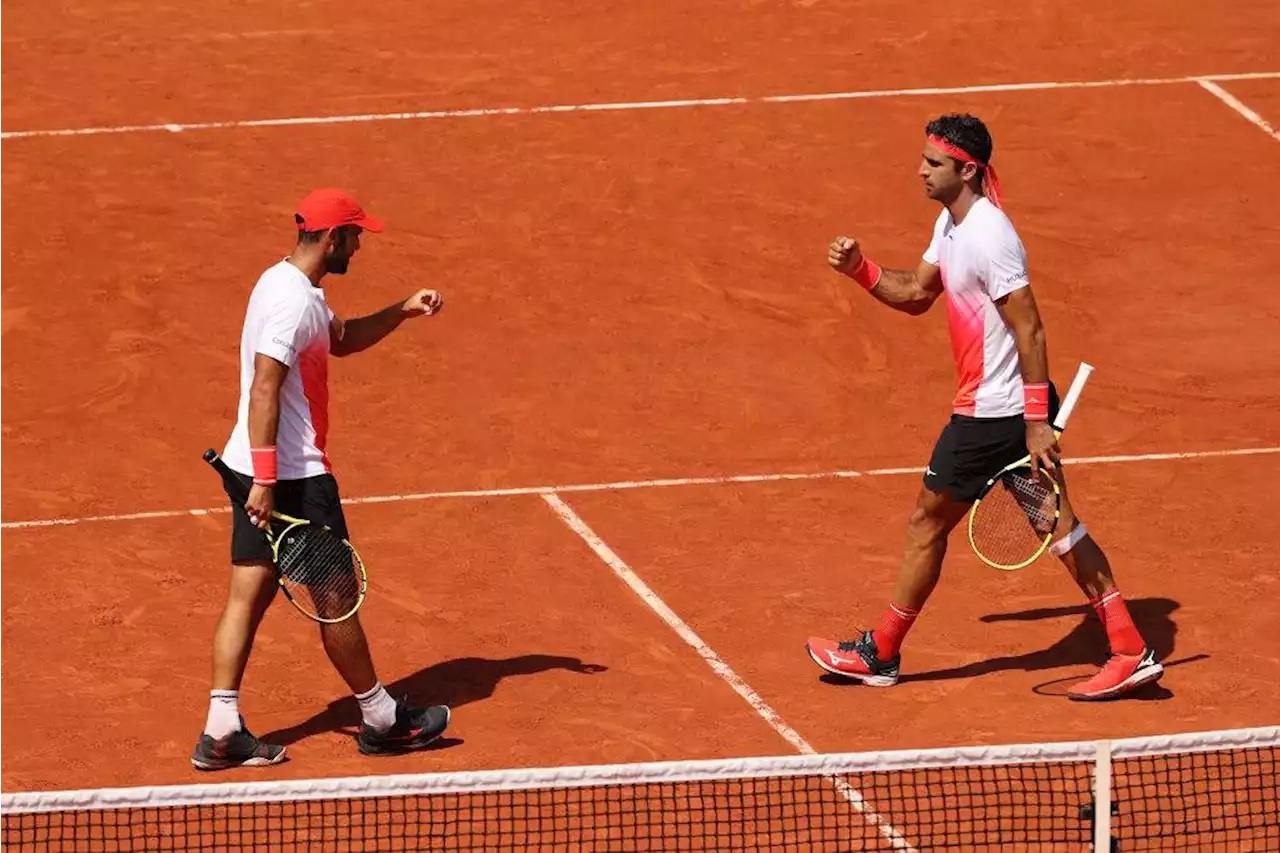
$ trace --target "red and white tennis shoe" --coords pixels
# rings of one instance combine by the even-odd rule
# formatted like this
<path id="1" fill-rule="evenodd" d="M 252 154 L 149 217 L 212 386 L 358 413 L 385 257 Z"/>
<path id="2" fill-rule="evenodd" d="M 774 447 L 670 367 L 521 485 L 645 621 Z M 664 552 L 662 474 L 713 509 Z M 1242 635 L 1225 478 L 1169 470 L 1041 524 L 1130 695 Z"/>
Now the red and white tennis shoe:
<path id="1" fill-rule="evenodd" d="M 1094 677 L 1069 688 L 1068 698 L 1081 701 L 1103 700 L 1116 697 L 1159 679 L 1164 669 L 1150 649 L 1144 649 L 1140 655 L 1127 655 L 1113 654 Z"/>
<path id="2" fill-rule="evenodd" d="M 899 680 L 900 655 L 888 661 L 879 661 L 876 644 L 871 631 L 864 631 L 857 640 L 840 642 L 814 637 L 807 639 L 806 648 L 811 658 L 823 669 L 834 674 L 858 680 L 870 686 L 887 687 L 895 685 Z"/>

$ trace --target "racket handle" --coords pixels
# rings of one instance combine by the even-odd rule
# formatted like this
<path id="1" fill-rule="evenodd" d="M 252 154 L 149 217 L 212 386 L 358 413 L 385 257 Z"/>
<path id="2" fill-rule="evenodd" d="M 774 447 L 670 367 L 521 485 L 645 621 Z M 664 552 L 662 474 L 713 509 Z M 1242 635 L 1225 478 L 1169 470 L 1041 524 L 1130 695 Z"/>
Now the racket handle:
<path id="1" fill-rule="evenodd" d="M 1062 402 L 1053 425 L 1056 431 L 1060 432 L 1064 430 L 1083 390 L 1094 369 L 1092 365 L 1082 362 L 1066 396 Z"/>
<path id="2" fill-rule="evenodd" d="M 249 496 L 249 490 L 236 474 L 226 464 L 214 449 L 207 449 L 203 455 L 204 460 L 214 468 L 222 478 L 231 496 L 241 503 L 246 502 Z"/>

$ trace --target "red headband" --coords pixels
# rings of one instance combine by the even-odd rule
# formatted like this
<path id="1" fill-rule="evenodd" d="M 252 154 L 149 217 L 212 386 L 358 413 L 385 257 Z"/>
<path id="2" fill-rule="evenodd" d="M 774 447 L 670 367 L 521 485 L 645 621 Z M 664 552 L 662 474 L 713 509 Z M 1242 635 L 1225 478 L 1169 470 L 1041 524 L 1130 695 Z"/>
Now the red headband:
<path id="1" fill-rule="evenodd" d="M 978 160 L 967 152 L 951 143 L 944 138 L 934 135 L 929 135 L 926 140 L 945 154 L 963 163 L 972 163 L 984 170 L 982 185 L 983 193 L 997 208 L 1001 208 L 999 184 L 995 169 L 987 163 Z"/>

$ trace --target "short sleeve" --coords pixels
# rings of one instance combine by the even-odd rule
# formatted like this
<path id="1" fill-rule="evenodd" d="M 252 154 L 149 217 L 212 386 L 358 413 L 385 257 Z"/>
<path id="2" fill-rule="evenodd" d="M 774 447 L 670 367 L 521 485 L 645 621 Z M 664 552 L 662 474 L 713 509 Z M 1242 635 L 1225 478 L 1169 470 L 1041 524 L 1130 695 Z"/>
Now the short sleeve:
<path id="1" fill-rule="evenodd" d="M 930 243 L 922 257 L 925 262 L 934 266 L 939 266 L 941 247 L 948 231 L 949 213 L 945 208 L 936 220 Z"/>
<path id="2" fill-rule="evenodd" d="M 307 348 L 311 332 L 307 320 L 307 306 L 305 301 L 283 295 L 268 306 L 255 345 L 256 352 L 270 357 L 290 367 L 296 364 L 299 354 Z"/>
<path id="3" fill-rule="evenodd" d="M 1009 229 L 1002 230 L 999 237 L 991 245 L 984 284 L 991 300 L 998 300 L 1030 284 L 1025 248 L 1015 232 Z"/>

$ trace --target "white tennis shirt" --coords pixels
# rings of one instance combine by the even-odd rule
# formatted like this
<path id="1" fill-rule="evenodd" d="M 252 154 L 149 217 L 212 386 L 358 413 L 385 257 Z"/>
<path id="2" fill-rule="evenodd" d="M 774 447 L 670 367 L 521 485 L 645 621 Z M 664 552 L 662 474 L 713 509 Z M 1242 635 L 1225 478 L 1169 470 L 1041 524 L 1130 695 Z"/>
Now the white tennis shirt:
<path id="1" fill-rule="evenodd" d="M 325 301 L 324 290 L 313 285 L 307 276 L 285 259 L 263 272 L 249 298 L 240 345 L 240 391 L 238 419 L 222 455 L 229 467 L 248 476 L 253 473 L 248 426 L 250 392 L 255 372 L 255 358 L 260 352 L 290 367 L 280 393 L 280 412 L 277 439 L 278 480 L 300 479 L 325 474 L 331 470 L 325 450 L 328 426 L 328 359 L 330 351 L 330 325 L 335 315 Z"/>
<path id="2" fill-rule="evenodd" d="M 949 329 L 959 385 L 953 406 L 954 413 L 980 418 L 1018 415 L 1024 412 L 1022 380 L 1015 335 L 1002 318 L 994 301 L 1029 285 L 1025 249 L 1008 216 L 983 196 L 975 202 L 959 226 L 945 207 L 936 221 L 931 243 L 922 258 L 940 268 L 947 300 Z"/>

